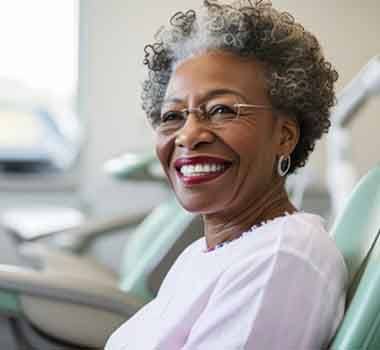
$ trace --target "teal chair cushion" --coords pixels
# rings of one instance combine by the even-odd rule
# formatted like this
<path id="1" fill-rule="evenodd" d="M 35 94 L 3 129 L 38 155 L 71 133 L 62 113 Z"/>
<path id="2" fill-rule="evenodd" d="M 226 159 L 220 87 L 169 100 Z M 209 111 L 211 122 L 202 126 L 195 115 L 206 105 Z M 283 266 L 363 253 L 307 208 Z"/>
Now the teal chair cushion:
<path id="1" fill-rule="evenodd" d="M 376 165 L 368 174 L 364 176 L 355 188 L 349 198 L 344 209 L 337 219 L 332 229 L 332 235 L 346 262 L 349 273 L 349 282 L 346 312 L 342 323 L 330 347 L 335 350 L 380 350 L 380 243 L 378 239 L 378 233 L 380 229 L 380 166 Z"/>
<path id="2" fill-rule="evenodd" d="M 343 321 L 330 349 L 339 350 L 380 350 L 380 242 L 377 241 L 372 252 L 354 295 L 347 310 Z"/>

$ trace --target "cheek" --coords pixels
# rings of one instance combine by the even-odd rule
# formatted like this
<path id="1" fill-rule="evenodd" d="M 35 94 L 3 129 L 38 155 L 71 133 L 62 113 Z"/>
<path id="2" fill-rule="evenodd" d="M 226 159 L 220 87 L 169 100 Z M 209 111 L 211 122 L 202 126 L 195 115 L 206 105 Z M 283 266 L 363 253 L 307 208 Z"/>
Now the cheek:
<path id="1" fill-rule="evenodd" d="M 261 172 L 267 173 L 272 170 L 273 166 L 273 162 L 275 158 L 275 138 L 273 132 L 268 128 L 260 127 L 260 125 L 253 125 L 247 122 L 236 126 L 231 126 L 227 136 L 225 135 L 225 141 L 235 153 L 239 155 L 240 166 L 245 169 L 259 168 Z M 268 172 L 264 171 L 267 167 Z"/>
<path id="2" fill-rule="evenodd" d="M 170 163 L 174 149 L 174 138 L 171 138 L 160 135 L 156 135 L 155 144 L 155 148 L 156 154 L 166 174 L 168 175 L 168 171 L 169 169 Z"/>

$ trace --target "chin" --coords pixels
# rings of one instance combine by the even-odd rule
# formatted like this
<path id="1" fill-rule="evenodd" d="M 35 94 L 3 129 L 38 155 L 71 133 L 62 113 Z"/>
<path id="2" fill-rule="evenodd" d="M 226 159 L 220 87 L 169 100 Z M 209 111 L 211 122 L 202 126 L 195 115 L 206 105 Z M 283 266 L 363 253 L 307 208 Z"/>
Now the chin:
<path id="1" fill-rule="evenodd" d="M 182 207 L 189 212 L 200 215 L 214 213 L 222 210 L 223 206 L 220 205 L 220 202 L 214 200 L 210 201 L 211 200 L 206 200 L 203 198 L 198 198 L 198 200 L 197 201 L 194 197 L 189 200 L 189 198 L 183 198 L 177 195 L 177 198 Z M 218 203 L 218 205 L 215 204 Z"/>

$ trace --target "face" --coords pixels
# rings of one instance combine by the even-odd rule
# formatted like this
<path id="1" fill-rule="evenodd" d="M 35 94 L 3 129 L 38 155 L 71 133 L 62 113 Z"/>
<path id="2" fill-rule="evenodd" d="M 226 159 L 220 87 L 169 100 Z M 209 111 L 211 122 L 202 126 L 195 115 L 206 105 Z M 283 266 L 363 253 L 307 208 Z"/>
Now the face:
<path id="1" fill-rule="evenodd" d="M 198 112 L 204 109 L 222 114 L 229 111 L 223 106 L 231 106 L 235 104 L 249 104 L 270 106 L 264 79 L 264 68 L 260 63 L 251 58 L 244 59 L 228 53 L 216 52 L 209 52 L 188 59 L 178 65 L 170 79 L 161 113 L 169 121 L 178 117 L 170 111 L 190 110 L 179 126 L 172 128 L 156 128 L 156 151 L 170 183 L 182 205 L 191 212 L 204 214 L 223 213 L 230 215 L 243 211 L 248 206 L 258 200 L 269 191 L 277 175 L 275 171 L 278 157 L 283 154 L 290 154 L 295 145 L 294 140 L 289 143 L 289 139 L 294 139 L 296 127 L 290 118 L 284 118 L 274 115 L 273 109 L 250 109 L 236 119 L 228 118 L 212 123 L 201 118 Z"/>

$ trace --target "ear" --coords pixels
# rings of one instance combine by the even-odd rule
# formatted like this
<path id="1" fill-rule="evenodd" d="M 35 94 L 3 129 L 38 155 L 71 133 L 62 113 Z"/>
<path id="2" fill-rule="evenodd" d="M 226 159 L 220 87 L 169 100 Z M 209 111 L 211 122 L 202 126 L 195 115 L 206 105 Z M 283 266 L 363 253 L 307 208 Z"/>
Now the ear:
<path id="1" fill-rule="evenodd" d="M 279 135 L 278 152 L 278 156 L 285 155 L 283 156 L 291 155 L 295 148 L 299 140 L 300 134 L 300 130 L 298 122 L 296 118 L 288 116 L 282 115 L 279 118 Z"/>

